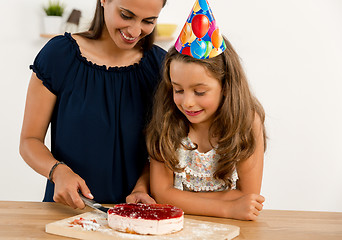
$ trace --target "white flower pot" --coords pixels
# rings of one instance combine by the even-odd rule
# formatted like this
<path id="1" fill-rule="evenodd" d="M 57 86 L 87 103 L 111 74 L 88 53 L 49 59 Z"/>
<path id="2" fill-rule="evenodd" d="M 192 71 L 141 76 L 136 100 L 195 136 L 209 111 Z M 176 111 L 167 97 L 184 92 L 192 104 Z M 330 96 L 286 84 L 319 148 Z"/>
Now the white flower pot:
<path id="1" fill-rule="evenodd" d="M 62 22 L 63 20 L 61 16 L 44 16 L 43 22 L 44 28 L 44 33 L 47 34 L 58 34 L 62 33 Z"/>

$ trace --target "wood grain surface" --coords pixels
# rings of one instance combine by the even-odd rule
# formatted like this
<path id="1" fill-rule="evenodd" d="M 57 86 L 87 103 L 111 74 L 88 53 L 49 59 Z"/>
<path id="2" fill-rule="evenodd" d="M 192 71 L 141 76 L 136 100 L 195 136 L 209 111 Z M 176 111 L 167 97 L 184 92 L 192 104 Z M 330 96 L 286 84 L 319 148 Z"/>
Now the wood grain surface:
<path id="1" fill-rule="evenodd" d="M 233 240 L 249 239 L 250 240 L 301 240 L 305 239 L 312 240 L 342 240 L 342 212 L 321 212 L 299 211 L 267 210 L 263 210 L 257 221 L 243 221 L 228 219 L 187 215 L 186 218 L 224 224 L 240 226 L 240 235 Z M 45 225 L 60 220 L 78 215 L 93 210 L 89 208 L 82 210 L 75 210 L 69 207 L 55 203 L 28 202 L 8 201 L 0 201 L 0 239 L 71 239 L 69 238 L 51 234 L 45 232 Z"/>

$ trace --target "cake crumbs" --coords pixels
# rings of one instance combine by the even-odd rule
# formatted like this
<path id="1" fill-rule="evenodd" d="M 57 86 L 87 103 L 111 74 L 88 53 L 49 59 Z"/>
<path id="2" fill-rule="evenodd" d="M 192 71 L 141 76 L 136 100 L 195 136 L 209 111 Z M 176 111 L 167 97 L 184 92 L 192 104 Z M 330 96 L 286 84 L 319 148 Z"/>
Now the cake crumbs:
<path id="1" fill-rule="evenodd" d="M 71 228 L 72 227 L 76 225 L 80 226 L 84 229 L 90 231 L 95 231 L 99 229 L 100 227 L 100 223 L 99 225 L 95 219 L 89 219 L 91 220 L 85 219 L 81 217 L 82 218 L 74 219 L 73 221 L 69 222 Z"/>

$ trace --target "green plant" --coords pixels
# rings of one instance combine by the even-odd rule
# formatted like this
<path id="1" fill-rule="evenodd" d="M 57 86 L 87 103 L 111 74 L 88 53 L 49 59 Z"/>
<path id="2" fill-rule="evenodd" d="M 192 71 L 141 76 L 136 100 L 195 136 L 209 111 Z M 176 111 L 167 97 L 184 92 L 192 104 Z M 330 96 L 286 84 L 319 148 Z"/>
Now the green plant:
<path id="1" fill-rule="evenodd" d="M 64 11 L 65 7 L 62 3 L 59 2 L 59 0 L 55 1 L 53 1 L 49 0 L 48 6 L 43 8 L 47 16 L 62 16 Z"/>

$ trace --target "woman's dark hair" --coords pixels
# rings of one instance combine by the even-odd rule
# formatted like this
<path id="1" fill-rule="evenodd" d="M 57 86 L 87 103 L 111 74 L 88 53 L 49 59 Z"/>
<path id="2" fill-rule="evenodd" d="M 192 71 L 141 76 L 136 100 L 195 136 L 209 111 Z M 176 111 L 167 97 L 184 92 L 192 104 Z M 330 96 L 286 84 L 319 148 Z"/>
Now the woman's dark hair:
<path id="1" fill-rule="evenodd" d="M 97 0 L 97 3 L 95 11 L 94 17 L 88 30 L 88 31 L 83 32 L 76 34 L 90 39 L 99 39 L 102 33 L 104 25 L 105 25 L 104 18 L 104 10 L 102 6 L 101 5 L 101 0 Z M 139 43 L 144 50 L 148 50 L 148 49 L 152 48 L 155 38 L 155 34 L 156 30 L 154 29 L 151 34 L 148 35 L 139 41 L 141 42 Z M 163 7 L 164 7 L 167 1 L 168 0 L 163 0 Z M 108 0 L 111 1 L 113 0 Z"/>

